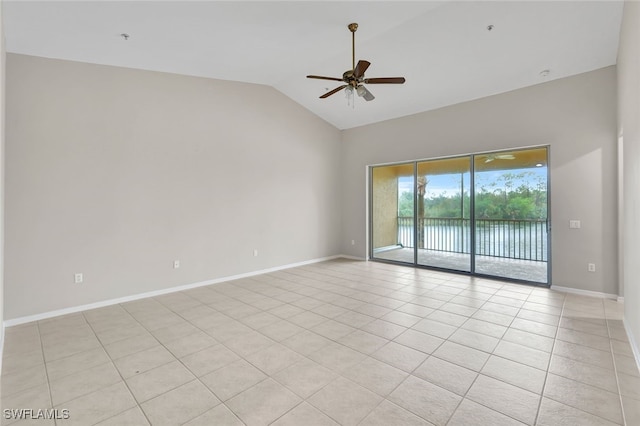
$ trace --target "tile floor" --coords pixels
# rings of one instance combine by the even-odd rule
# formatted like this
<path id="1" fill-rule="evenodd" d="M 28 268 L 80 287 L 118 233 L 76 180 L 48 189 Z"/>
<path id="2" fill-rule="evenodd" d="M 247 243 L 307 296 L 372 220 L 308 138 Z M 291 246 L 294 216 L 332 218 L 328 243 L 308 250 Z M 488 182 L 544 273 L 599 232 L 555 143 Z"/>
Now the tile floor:
<path id="1" fill-rule="evenodd" d="M 622 323 L 622 305 L 613 301 L 557 293 L 545 289 L 379 263 L 336 260 L 7 328 L 2 377 L 2 409 L 69 409 L 69 419 L 57 421 L 57 425 L 323 425 L 593 425 L 640 424 L 640 378 Z M 2 424 L 54 425 L 54 420 L 14 421 L 3 418 Z"/>

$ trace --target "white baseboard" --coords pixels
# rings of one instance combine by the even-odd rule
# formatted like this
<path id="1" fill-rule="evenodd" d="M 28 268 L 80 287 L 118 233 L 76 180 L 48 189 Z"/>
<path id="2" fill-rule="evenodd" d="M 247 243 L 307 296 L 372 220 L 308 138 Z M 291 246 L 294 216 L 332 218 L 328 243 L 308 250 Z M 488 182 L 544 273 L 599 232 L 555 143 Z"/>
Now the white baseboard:
<path id="1" fill-rule="evenodd" d="M 369 260 L 367 258 L 354 256 L 348 255 L 341 255 L 338 257 L 351 260 L 360 261 L 365 261 Z"/>
<path id="2" fill-rule="evenodd" d="M 633 334 L 628 326 L 626 319 L 623 319 L 623 325 L 625 329 L 636 363 L 639 372 L 640 370 L 640 349 L 637 343 Z"/>
<path id="3" fill-rule="evenodd" d="M 549 289 L 556 291 L 581 295 L 602 298 L 617 300 L 618 296 L 615 294 L 611 294 L 600 292 L 585 290 L 559 286 L 552 285 Z"/>
<path id="4" fill-rule="evenodd" d="M 21 317 L 4 321 L 3 327 L 8 327 L 74 313 L 133 301 L 146 298 L 153 297 L 200 287 L 259 275 L 311 264 L 322 262 L 339 258 L 349 258 L 351 257 L 340 255 L 335 255 L 275 267 L 219 278 L 204 281 L 195 283 L 172 287 L 160 290 L 142 293 L 78 306 L 61 309 L 38 314 Z"/>

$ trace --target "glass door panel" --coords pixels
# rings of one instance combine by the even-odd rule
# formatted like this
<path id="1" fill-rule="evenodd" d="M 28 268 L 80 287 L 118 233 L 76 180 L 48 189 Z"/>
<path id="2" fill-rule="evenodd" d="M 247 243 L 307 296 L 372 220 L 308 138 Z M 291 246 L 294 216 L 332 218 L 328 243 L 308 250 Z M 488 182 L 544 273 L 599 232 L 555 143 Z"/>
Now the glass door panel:
<path id="1" fill-rule="evenodd" d="M 425 161 L 417 163 L 416 208 L 417 227 L 416 234 L 417 263 L 421 265 L 467 272 L 471 271 L 470 173 L 472 158 L 466 157 L 451 158 Z"/>
<path id="2" fill-rule="evenodd" d="M 548 185 L 548 164 L 547 148 L 499 152 L 474 155 L 475 273 L 540 283 L 548 283 L 548 207 L 547 203 Z"/>
<path id="3" fill-rule="evenodd" d="M 414 244 L 414 163 L 397 165 L 372 167 L 371 176 L 371 241 L 371 258 L 410 263 L 415 263 Z"/>

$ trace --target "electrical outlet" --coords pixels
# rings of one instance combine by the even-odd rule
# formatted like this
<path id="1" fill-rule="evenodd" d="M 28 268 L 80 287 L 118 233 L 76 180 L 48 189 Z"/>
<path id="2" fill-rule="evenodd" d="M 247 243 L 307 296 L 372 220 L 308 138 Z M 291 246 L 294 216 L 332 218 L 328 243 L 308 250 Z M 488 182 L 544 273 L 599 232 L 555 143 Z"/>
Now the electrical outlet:
<path id="1" fill-rule="evenodd" d="M 581 221 L 579 220 L 570 220 L 569 223 L 569 228 L 573 229 L 577 229 L 581 228 Z"/>
<path id="2" fill-rule="evenodd" d="M 179 260 L 175 260 L 173 263 L 173 268 L 176 269 L 180 268 L 180 262 Z"/>
<path id="3" fill-rule="evenodd" d="M 253 251 L 253 256 L 256 257 L 258 256 L 258 251 L 259 250 L 255 249 Z"/>
<path id="4" fill-rule="evenodd" d="M 588 263 L 588 272 L 596 272 L 596 267 L 595 263 Z"/>
<path id="5" fill-rule="evenodd" d="M 77 284 L 83 283 L 83 274 L 81 273 L 76 273 L 74 276 L 74 282 Z"/>

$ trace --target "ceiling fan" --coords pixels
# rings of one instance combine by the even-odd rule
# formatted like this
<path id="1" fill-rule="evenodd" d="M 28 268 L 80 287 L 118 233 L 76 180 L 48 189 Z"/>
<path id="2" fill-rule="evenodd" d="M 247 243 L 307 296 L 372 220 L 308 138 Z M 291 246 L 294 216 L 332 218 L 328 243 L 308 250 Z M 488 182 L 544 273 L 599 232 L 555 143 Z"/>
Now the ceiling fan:
<path id="1" fill-rule="evenodd" d="M 514 160 L 516 157 L 512 154 L 491 154 L 485 156 L 485 163 L 488 163 L 493 161 L 497 159 L 500 160 Z"/>
<path id="2" fill-rule="evenodd" d="M 327 98 L 343 89 L 345 89 L 352 94 L 354 90 L 358 95 L 368 101 L 375 99 L 374 95 L 363 85 L 366 84 L 402 84 L 406 81 L 404 77 L 365 78 L 364 74 L 370 65 L 370 62 L 360 59 L 356 65 L 355 60 L 355 33 L 358 27 L 358 23 L 352 23 L 347 26 L 352 34 L 352 68 L 344 72 L 342 78 L 329 77 L 313 75 L 308 75 L 307 78 L 337 81 L 343 82 L 344 84 L 320 96 L 321 99 Z"/>

